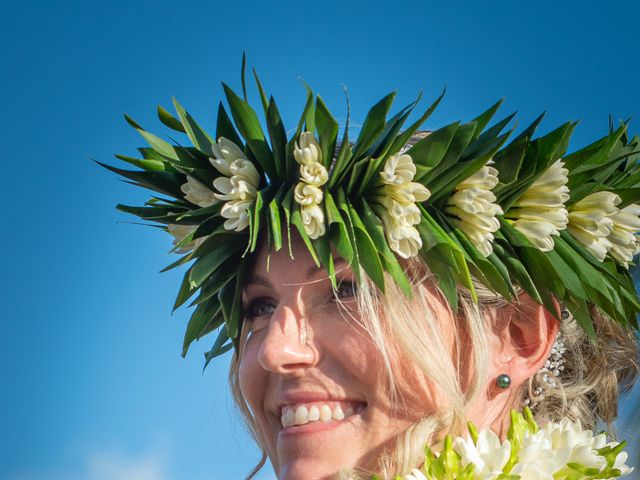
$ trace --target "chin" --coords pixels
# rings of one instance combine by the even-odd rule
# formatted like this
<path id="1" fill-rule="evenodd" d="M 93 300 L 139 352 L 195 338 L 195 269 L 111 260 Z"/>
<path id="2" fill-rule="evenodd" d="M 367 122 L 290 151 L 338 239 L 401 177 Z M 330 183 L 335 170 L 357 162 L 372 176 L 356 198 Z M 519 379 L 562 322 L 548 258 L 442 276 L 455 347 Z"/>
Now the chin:
<path id="1" fill-rule="evenodd" d="M 336 480 L 339 472 L 345 466 L 332 465 L 328 463 L 318 461 L 317 459 L 310 460 L 299 459 L 282 466 L 277 476 L 278 480 Z"/>

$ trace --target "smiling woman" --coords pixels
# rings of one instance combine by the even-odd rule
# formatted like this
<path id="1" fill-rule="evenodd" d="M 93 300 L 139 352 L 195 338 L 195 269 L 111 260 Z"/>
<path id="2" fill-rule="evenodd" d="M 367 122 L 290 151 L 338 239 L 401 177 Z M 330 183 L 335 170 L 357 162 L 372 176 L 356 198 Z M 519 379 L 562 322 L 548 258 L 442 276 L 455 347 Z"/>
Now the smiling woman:
<path id="1" fill-rule="evenodd" d="M 614 478 L 629 473 L 623 445 L 587 430 L 616 419 L 618 391 L 631 387 L 638 373 L 637 316 L 640 305 L 628 268 L 638 250 L 640 225 L 640 140 L 628 137 L 626 123 L 586 148 L 565 154 L 575 124 L 570 122 L 542 137 L 532 138 L 541 117 L 505 146 L 510 133 L 502 133 L 512 115 L 486 129 L 499 103 L 469 122 L 451 124 L 429 134 L 417 130 L 439 103 L 441 96 L 408 128 L 401 130 L 417 101 L 387 120 L 394 94 L 386 96 L 369 111 L 356 142 L 350 142 L 348 124 L 339 143 L 337 123 L 320 97 L 310 94 L 294 135 L 288 140 L 273 97 L 268 100 L 256 76 L 267 125 L 268 139 L 249 103 L 224 85 L 233 122 L 221 102 L 214 141 L 176 101 L 177 118 L 160 106 L 159 117 L 165 125 L 188 136 L 194 147 L 169 144 L 127 119 L 149 144 L 140 158 L 117 157 L 142 169 L 134 171 L 105 167 L 157 193 L 144 207 L 118 207 L 157 224 L 174 236 L 174 250 L 184 255 L 168 268 L 190 263 L 175 303 L 176 308 L 197 294 L 184 341 L 183 355 L 193 341 L 217 329 L 218 334 L 206 362 L 234 348 L 229 379 L 235 400 L 264 456 L 249 478 L 270 458 L 279 480 L 347 478 L 464 479 L 550 479 Z"/>
<path id="2" fill-rule="evenodd" d="M 294 236 L 292 258 L 285 250 L 272 254 L 267 271 L 267 247 L 260 248 L 243 293 L 245 317 L 239 353 L 232 363 L 231 378 L 235 399 L 255 437 L 276 470 L 279 479 L 293 479 L 368 478 L 375 473 L 387 478 L 408 473 L 424 461 L 424 445 L 433 444 L 447 433 L 459 431 L 468 419 L 481 428 L 490 428 L 504 438 L 511 409 L 519 409 L 531 393 L 530 386 L 541 380 L 560 328 L 568 349 L 557 386 L 535 399 L 533 407 L 540 420 L 581 419 L 584 425 L 592 428 L 597 420 L 614 420 L 618 382 L 630 387 L 635 378 L 637 365 L 627 360 L 637 355 L 634 339 L 617 326 L 600 326 L 601 344 L 592 344 L 570 316 L 560 322 L 552 314 L 523 293 L 515 306 L 484 290 L 480 309 L 462 295 L 463 311 L 456 315 L 451 311 L 424 264 L 413 262 L 407 266 L 412 275 L 415 296 L 410 300 L 390 282 L 391 291 L 382 296 L 369 281 L 356 290 L 354 274 L 343 260 L 336 259 L 337 288 L 333 287 L 326 271 L 317 267 L 302 240 Z M 495 382 L 502 373 L 508 375 L 512 384 L 504 388 Z"/>

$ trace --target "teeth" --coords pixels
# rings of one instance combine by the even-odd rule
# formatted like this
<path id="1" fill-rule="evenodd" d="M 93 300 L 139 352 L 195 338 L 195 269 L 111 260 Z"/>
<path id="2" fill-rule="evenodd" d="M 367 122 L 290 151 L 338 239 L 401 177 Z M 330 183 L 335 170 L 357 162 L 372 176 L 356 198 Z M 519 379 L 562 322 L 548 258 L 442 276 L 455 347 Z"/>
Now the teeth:
<path id="1" fill-rule="evenodd" d="M 309 409 L 309 416 L 308 420 L 311 421 L 316 421 L 320 419 L 320 411 L 318 407 L 314 405 Z"/>
<path id="2" fill-rule="evenodd" d="M 320 419 L 324 422 L 328 421 L 332 419 L 332 413 L 331 408 L 327 405 L 323 405 L 320 410 Z"/>
<path id="3" fill-rule="evenodd" d="M 298 425 L 304 424 L 308 423 L 309 419 L 309 413 L 307 407 L 303 406 L 299 406 L 296 410 L 295 415 L 295 424 Z"/>
<path id="4" fill-rule="evenodd" d="M 344 419 L 345 416 L 343 411 L 339 404 L 334 410 L 333 413 L 333 419 L 337 420 L 341 420 Z"/>
<path id="5" fill-rule="evenodd" d="M 355 413 L 353 405 L 346 405 L 344 408 L 338 404 L 333 409 L 327 404 L 321 405 L 312 405 L 308 408 L 306 405 L 290 406 L 284 407 L 282 411 L 281 420 L 282 427 L 285 428 L 295 425 L 303 425 L 310 422 L 321 421 L 325 422 L 333 420 L 339 421 L 351 416 Z"/>
<path id="6" fill-rule="evenodd" d="M 287 427 L 295 424 L 295 415 L 293 409 L 289 408 L 287 408 L 285 414 L 285 420 L 283 423 L 284 426 Z"/>

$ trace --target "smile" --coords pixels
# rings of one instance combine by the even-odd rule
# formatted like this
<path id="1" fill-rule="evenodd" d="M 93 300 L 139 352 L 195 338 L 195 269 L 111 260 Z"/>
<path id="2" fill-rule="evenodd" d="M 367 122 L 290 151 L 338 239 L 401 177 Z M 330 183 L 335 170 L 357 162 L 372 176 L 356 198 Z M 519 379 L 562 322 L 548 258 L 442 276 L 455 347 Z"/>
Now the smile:
<path id="1" fill-rule="evenodd" d="M 314 422 L 325 422 L 340 421 L 352 416 L 362 410 L 365 405 L 360 402 L 321 402 L 319 403 L 308 403 L 283 406 L 281 410 L 281 424 L 283 429 L 294 426 L 303 425 Z"/>

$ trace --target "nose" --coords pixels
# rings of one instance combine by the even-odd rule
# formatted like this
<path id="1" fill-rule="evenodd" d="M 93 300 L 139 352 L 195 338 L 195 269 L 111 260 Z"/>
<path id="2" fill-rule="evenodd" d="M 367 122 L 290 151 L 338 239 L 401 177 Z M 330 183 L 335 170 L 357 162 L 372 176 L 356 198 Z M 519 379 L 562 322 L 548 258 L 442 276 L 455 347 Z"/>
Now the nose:
<path id="1" fill-rule="evenodd" d="M 259 362 L 265 370 L 282 375 L 289 375 L 302 374 L 308 368 L 316 364 L 318 359 L 318 353 L 312 340 L 312 333 L 308 320 L 298 306 L 282 304 L 277 306 L 270 320 L 267 332 L 259 348 L 258 355 Z"/>

